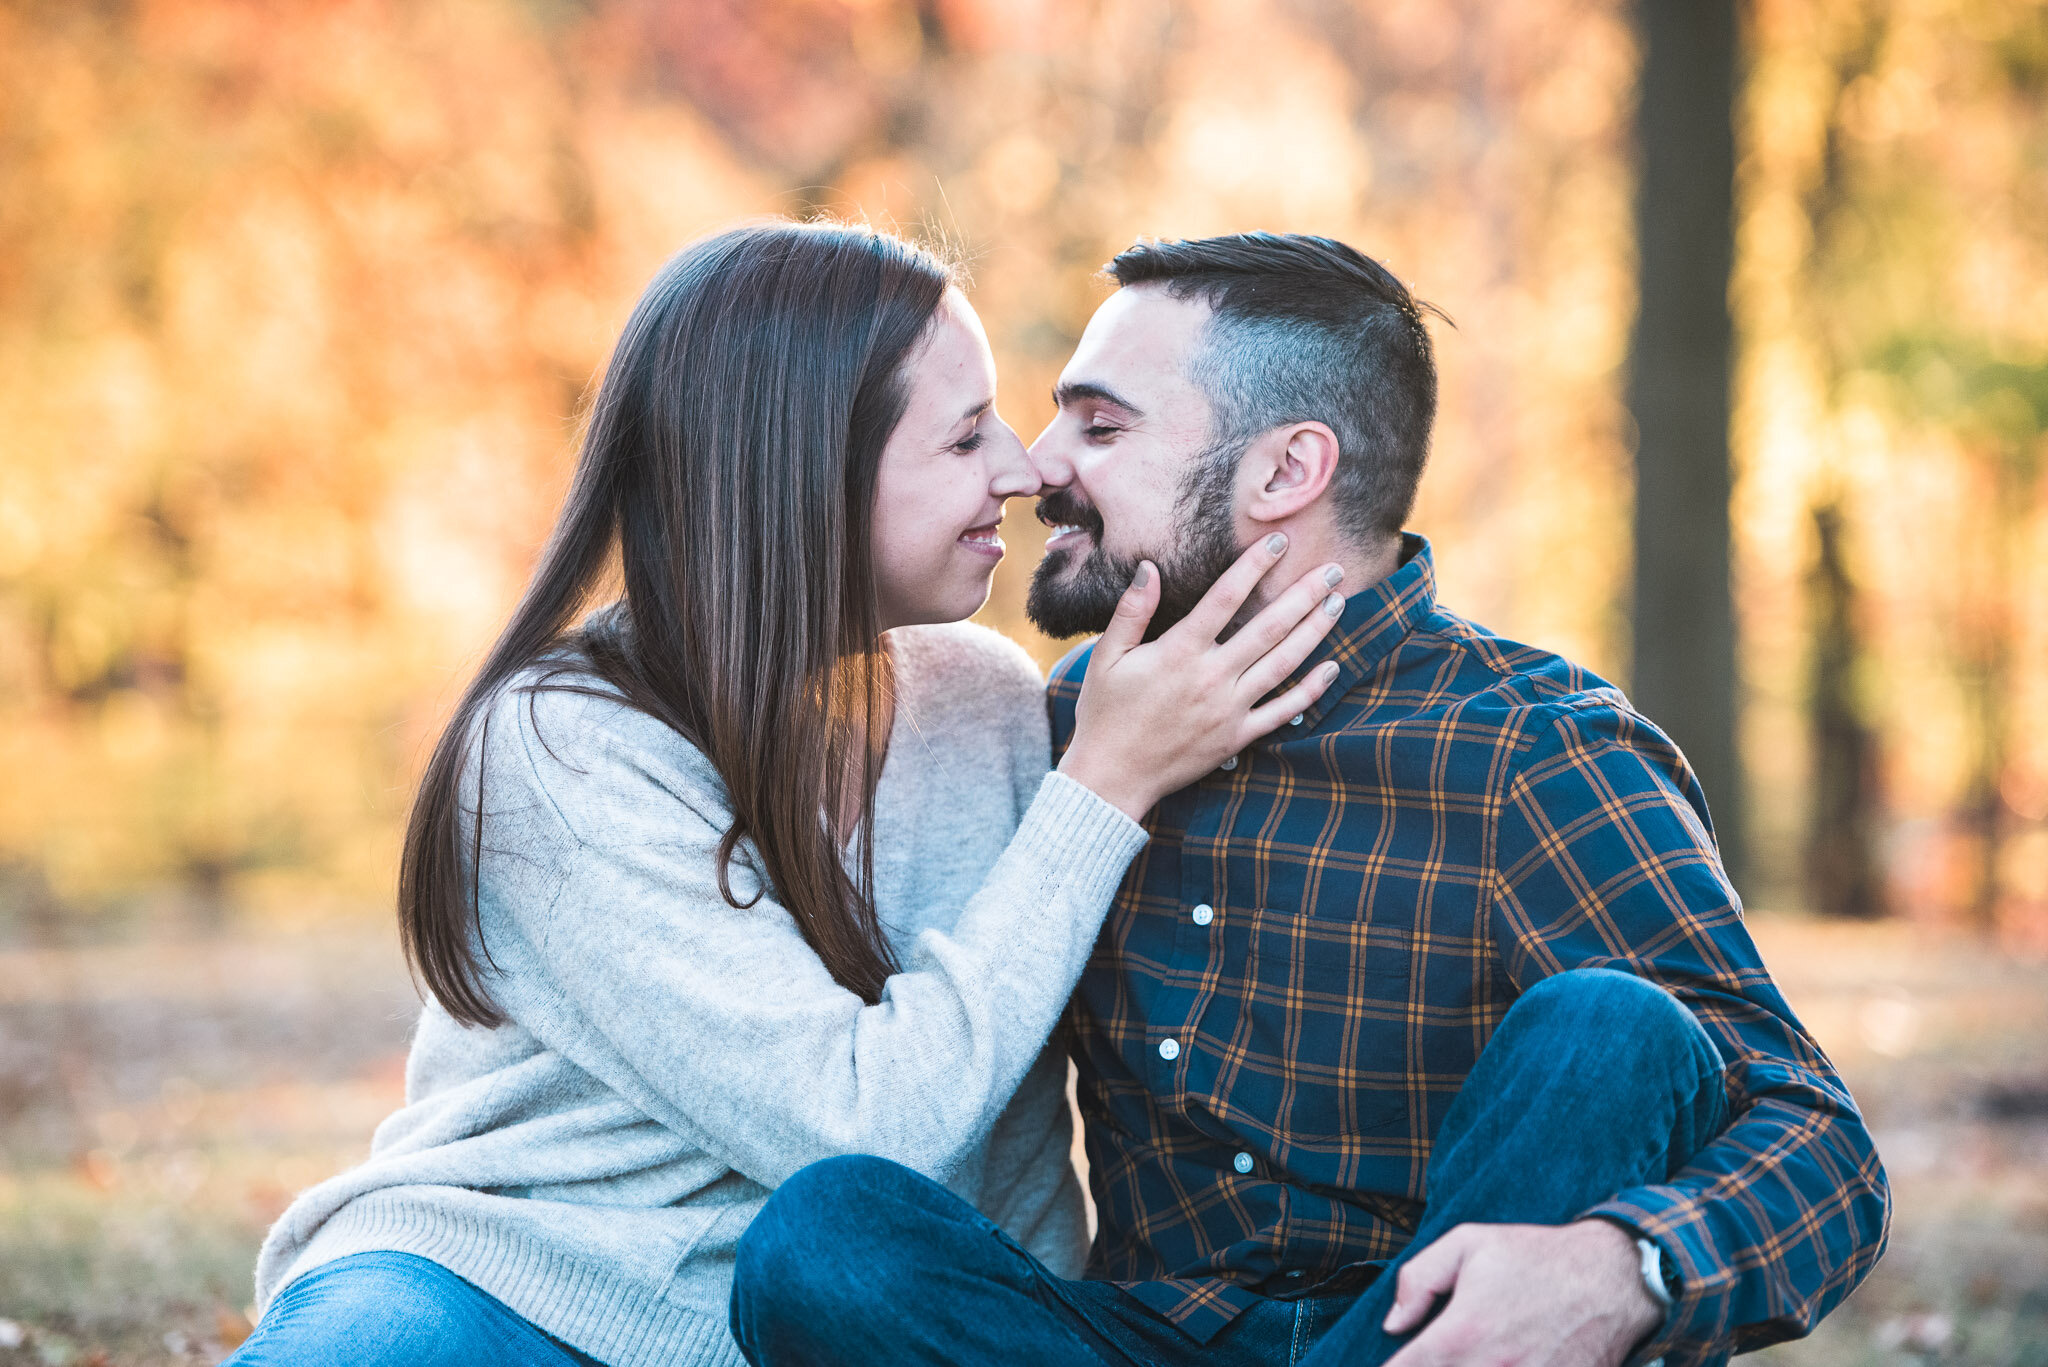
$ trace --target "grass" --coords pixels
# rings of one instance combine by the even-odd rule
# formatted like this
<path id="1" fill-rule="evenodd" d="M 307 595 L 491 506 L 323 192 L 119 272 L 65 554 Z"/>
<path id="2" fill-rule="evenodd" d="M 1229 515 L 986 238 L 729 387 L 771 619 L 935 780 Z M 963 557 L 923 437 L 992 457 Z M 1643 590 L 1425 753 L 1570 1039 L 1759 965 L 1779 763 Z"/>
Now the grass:
<path id="1" fill-rule="evenodd" d="M 217 1362 L 247 1330 L 250 1267 L 262 1232 L 295 1192 L 363 1156 L 372 1127 L 398 1102 L 414 999 L 386 926 L 367 923 L 175 940 L 0 950 L 0 1367 L 162 1367 Z M 1769 1367 L 2048 1366 L 2048 964 L 1904 925 L 1838 925 L 1759 915 L 1752 924 L 1787 994 L 1842 1068 L 1870 1118 L 1893 1177 L 1897 1205 L 1890 1251 L 1865 1286 L 1811 1337 L 1751 1359 Z"/>
<path id="2" fill-rule="evenodd" d="M 246 1331 L 254 1250 L 263 1232 L 297 1190 L 361 1158 L 373 1126 L 401 1100 L 403 1052 L 416 1005 L 390 937 L 382 928 L 340 926 L 318 932 L 0 952 L 0 1265 L 0 1315 L 24 1330 L 22 1344 L 0 1326 L 0 1363 L 186 1364 L 217 1361 Z"/>

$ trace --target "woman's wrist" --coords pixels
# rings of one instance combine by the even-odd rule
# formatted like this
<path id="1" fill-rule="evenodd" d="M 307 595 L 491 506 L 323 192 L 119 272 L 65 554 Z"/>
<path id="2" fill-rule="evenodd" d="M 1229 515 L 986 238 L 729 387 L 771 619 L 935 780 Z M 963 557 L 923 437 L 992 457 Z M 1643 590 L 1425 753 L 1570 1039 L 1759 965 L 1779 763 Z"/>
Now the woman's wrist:
<path id="1" fill-rule="evenodd" d="M 1081 747 L 1069 748 L 1057 767 L 1062 774 L 1085 787 L 1136 821 L 1141 821 L 1157 800 L 1157 795 L 1145 784 L 1133 782 L 1128 771 L 1109 772 L 1111 767 L 1092 762 Z"/>

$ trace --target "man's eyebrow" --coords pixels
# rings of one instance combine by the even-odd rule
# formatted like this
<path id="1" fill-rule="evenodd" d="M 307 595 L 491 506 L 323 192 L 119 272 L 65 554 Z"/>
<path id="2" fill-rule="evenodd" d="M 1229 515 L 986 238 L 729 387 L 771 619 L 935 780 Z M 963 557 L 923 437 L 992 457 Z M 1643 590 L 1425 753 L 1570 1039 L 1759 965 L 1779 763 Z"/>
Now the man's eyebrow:
<path id="1" fill-rule="evenodd" d="M 1071 404 L 1091 399 L 1108 403 L 1123 409 L 1134 417 L 1142 416 L 1144 411 L 1106 386 L 1091 382 L 1068 382 L 1055 386 L 1052 394 L 1056 404 L 1063 408 Z"/>

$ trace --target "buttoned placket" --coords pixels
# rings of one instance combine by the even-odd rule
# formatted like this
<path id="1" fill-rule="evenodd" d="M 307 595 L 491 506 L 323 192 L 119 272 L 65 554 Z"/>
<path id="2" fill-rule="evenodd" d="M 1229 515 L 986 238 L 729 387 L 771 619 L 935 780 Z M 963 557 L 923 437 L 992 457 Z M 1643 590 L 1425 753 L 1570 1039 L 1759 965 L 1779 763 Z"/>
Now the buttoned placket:
<path id="1" fill-rule="evenodd" d="M 1161 803 L 1154 817 L 1156 843 L 1131 913 L 1118 939 L 1129 994 L 1104 1013 L 1115 1040 L 1103 1039 L 1146 1092 L 1142 1125 L 1153 1141 L 1208 1136 L 1208 1125 L 1194 1126 L 1192 1095 L 1207 1099 L 1220 1082 L 1233 1025 L 1224 1021 L 1226 976 L 1257 982 L 1252 955 L 1263 889 L 1253 868 L 1237 869 L 1227 856 L 1249 854 L 1246 844 L 1232 841 L 1231 821 L 1245 819 L 1244 842 L 1254 841 L 1253 810 L 1239 816 L 1242 802 L 1288 786 L 1285 773 L 1295 756 L 1318 749 L 1317 734 L 1353 725 L 1355 695 L 1434 606 L 1426 545 L 1412 537 L 1405 540 L 1404 566 L 1385 584 L 1352 595 L 1333 637 L 1290 683 L 1328 659 L 1339 664 L 1339 675 L 1312 704 Z M 1203 1146 L 1216 1181 L 1247 1193 L 1285 1176 L 1270 1166 L 1267 1148 L 1249 1134 Z M 1242 1308 L 1248 1293 L 1228 1284 L 1176 1296 L 1163 1292 L 1143 1300 L 1175 1322 L 1208 1334 Z M 1143 1219 L 1158 1214 L 1162 1231 L 1177 1219 L 1201 1233 L 1211 1228 L 1206 1208 L 1178 1206 L 1154 1212 L 1127 1177 L 1119 1194 Z M 1301 1270 L 1313 1259 L 1301 1256 L 1273 1285 L 1291 1296 L 1309 1288 L 1314 1276 Z M 1148 1139 L 1136 1134 L 1124 1155 Z"/>
<path id="2" fill-rule="evenodd" d="M 1223 887 L 1219 858 L 1212 853 L 1223 839 L 1222 823 L 1235 783 L 1243 781 L 1247 772 L 1235 755 L 1229 758 L 1210 782 L 1200 783 L 1183 795 L 1189 801 L 1181 852 L 1180 910 L 1175 917 L 1166 980 L 1148 1036 L 1149 1064 L 1161 1085 L 1154 1088 L 1161 1103 L 1179 1112 L 1185 1102 L 1188 1052 L 1196 1046 L 1200 1017 L 1208 999 L 1207 971 L 1222 918 Z"/>
<path id="3" fill-rule="evenodd" d="M 1316 730 L 1306 714 L 1296 714 L 1283 729 L 1236 756 L 1228 757 L 1210 779 L 1191 790 L 1198 799 L 1187 815 L 1181 853 L 1181 894 L 1184 905 L 1191 903 L 1178 928 L 1171 971 L 1189 979 L 1186 1008 L 1181 1010 L 1182 991 L 1177 987 L 1170 995 L 1176 1009 L 1173 1020 L 1186 1022 L 1173 1033 L 1176 1057 L 1183 1056 L 1216 989 L 1215 976 L 1204 971 L 1216 949 L 1224 916 L 1222 908 L 1228 883 L 1224 862 L 1229 850 L 1229 834 L 1224 828 L 1224 815 L 1233 805 L 1232 798 L 1250 778 L 1262 745 L 1302 739 Z M 1245 1149 L 1230 1154 L 1229 1170 L 1239 1176 L 1252 1176 L 1258 1169 L 1258 1155 Z M 1177 1111 L 1185 1095 L 1184 1084 L 1173 1091 Z M 1185 1083 L 1185 1066 L 1175 1072 L 1176 1080 Z"/>

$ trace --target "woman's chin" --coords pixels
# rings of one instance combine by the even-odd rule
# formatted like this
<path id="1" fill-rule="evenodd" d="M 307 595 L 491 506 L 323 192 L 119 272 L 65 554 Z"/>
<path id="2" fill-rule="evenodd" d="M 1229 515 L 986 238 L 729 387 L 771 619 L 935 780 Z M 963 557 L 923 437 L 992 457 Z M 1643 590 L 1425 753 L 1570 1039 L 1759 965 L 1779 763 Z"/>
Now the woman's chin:
<path id="1" fill-rule="evenodd" d="M 933 624 L 964 621 L 974 616 L 988 601 L 992 587 L 992 573 L 984 578 L 977 588 L 963 591 L 952 597 L 944 607 L 936 609 L 930 620 Z"/>
<path id="2" fill-rule="evenodd" d="M 899 604 L 893 612 L 887 614 L 888 623 L 885 630 L 906 626 L 943 624 L 967 620 L 981 610 L 988 600 L 992 589 L 993 569 L 985 572 L 972 582 L 960 584 L 955 591 L 931 594 L 917 602 Z"/>

